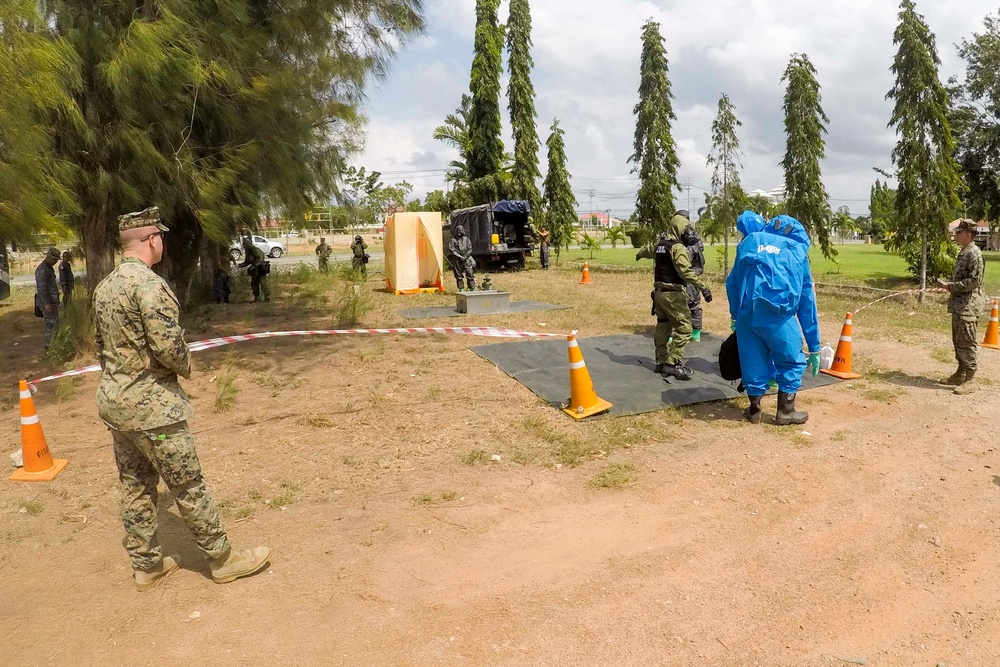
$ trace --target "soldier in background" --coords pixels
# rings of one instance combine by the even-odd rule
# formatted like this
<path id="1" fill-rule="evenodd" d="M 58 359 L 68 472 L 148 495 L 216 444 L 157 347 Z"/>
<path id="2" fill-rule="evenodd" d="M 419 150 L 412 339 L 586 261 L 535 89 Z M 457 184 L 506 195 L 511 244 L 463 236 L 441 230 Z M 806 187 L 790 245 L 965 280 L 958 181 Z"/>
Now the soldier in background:
<path id="1" fill-rule="evenodd" d="M 951 283 L 942 279 L 937 281 L 949 290 L 948 312 L 952 314 L 952 337 L 958 369 L 952 376 L 941 381 L 942 385 L 955 386 L 954 394 L 964 395 L 976 391 L 972 382 L 977 370 L 977 324 L 985 304 L 983 289 L 984 275 L 984 261 L 981 251 L 973 241 L 976 231 L 976 224 L 971 220 L 962 218 L 955 231 L 955 239 L 961 249 L 956 261 Z"/>
<path id="2" fill-rule="evenodd" d="M 474 291 L 476 287 L 475 276 L 475 260 L 472 254 L 473 249 L 471 239 L 466 235 L 463 225 L 455 225 L 454 234 L 449 241 L 448 249 L 449 259 L 452 265 L 458 291 L 462 292 L 465 286 L 463 279 L 467 282 L 469 291 Z"/>
<path id="3" fill-rule="evenodd" d="M 227 583 L 258 572 L 268 564 L 269 551 L 265 546 L 244 550 L 232 550 L 215 503 L 206 485 L 187 420 L 193 413 L 190 402 L 177 377 L 190 378 L 191 370 L 189 351 L 179 324 L 179 301 L 164 280 L 150 269 L 163 258 L 163 235 L 169 229 L 161 223 L 157 207 L 118 217 L 123 260 L 94 290 L 95 340 L 102 372 L 97 393 L 98 414 L 111 430 L 114 454 L 122 487 L 121 514 L 127 537 L 123 542 L 131 560 L 137 590 L 148 591 L 179 566 L 179 555 L 164 556 L 157 540 L 157 484 L 162 477 L 195 541 L 208 558 L 213 581 Z"/>
<path id="4" fill-rule="evenodd" d="M 542 269 L 549 269 L 550 251 L 549 239 L 550 235 L 545 226 L 543 225 L 540 229 L 538 234 L 540 243 L 540 260 Z"/>
<path id="5" fill-rule="evenodd" d="M 332 248 L 325 242 L 325 237 L 321 237 L 319 245 L 316 247 L 315 252 L 318 258 L 318 269 L 322 272 L 327 272 L 329 259 L 332 253 Z"/>
<path id="6" fill-rule="evenodd" d="M 60 259 L 60 252 L 52 246 L 35 270 L 35 283 L 36 287 L 35 302 L 35 314 L 44 318 L 44 350 L 48 350 L 52 337 L 58 326 L 58 312 L 60 300 L 59 287 L 53 267 Z"/>
<path id="7" fill-rule="evenodd" d="M 244 260 L 238 268 L 248 267 L 248 274 L 251 278 L 251 290 L 254 298 L 251 302 L 258 302 L 262 293 L 264 302 L 270 302 L 270 291 L 267 277 L 270 271 L 270 265 L 261 249 L 254 246 L 251 237 L 247 236 L 243 238 Z"/>
<path id="8" fill-rule="evenodd" d="M 636 254 L 636 260 L 652 256 L 654 260 L 654 289 L 651 295 L 653 301 L 652 314 L 658 319 L 654 334 L 655 358 L 655 371 L 666 378 L 673 377 L 680 380 L 690 380 L 693 376 L 692 370 L 683 364 L 683 354 L 693 332 L 686 285 L 695 285 L 708 303 L 712 301 L 712 293 L 699 276 L 694 273 L 688 251 L 681 239 L 683 232 L 691 225 L 683 211 L 679 211 L 671 220 L 654 248 L 641 250 Z"/>
<path id="9" fill-rule="evenodd" d="M 229 304 L 231 289 L 231 277 L 226 268 L 220 266 L 215 269 L 213 280 L 214 295 L 217 304 Z"/>
<path id="10" fill-rule="evenodd" d="M 690 258 L 692 269 L 697 276 L 703 275 L 705 265 L 704 244 L 702 239 L 693 225 L 689 225 L 682 235 L 681 240 L 687 248 Z M 695 285 L 688 283 L 686 289 L 688 296 L 693 330 L 691 337 L 692 342 L 699 342 L 703 322 L 703 313 L 701 305 L 701 293 Z M 677 214 L 688 219 L 688 211 L 680 210 Z"/>
<path id="11" fill-rule="evenodd" d="M 75 284 L 75 277 L 71 267 L 72 255 L 70 251 L 64 251 L 62 254 L 62 261 L 59 266 L 59 281 L 62 292 L 62 302 L 64 306 L 70 301 Z"/>
<path id="12" fill-rule="evenodd" d="M 357 234 L 351 246 L 351 250 L 353 254 L 352 263 L 352 268 L 356 271 L 360 271 L 363 276 L 367 277 L 367 270 L 366 266 L 370 256 L 365 251 L 368 246 L 361 236 Z"/>

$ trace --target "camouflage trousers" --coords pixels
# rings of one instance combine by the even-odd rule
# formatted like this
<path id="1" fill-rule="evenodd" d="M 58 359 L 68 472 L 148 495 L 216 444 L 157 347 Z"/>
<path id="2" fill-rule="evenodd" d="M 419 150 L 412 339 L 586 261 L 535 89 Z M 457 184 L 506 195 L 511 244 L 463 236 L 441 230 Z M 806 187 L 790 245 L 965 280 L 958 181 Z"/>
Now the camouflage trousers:
<path id="1" fill-rule="evenodd" d="M 44 347 L 47 350 L 54 335 L 58 327 L 58 309 L 54 307 L 52 313 L 43 311 L 44 331 Z"/>
<path id="2" fill-rule="evenodd" d="M 329 268 L 329 261 L 327 257 L 320 255 L 318 258 L 318 270 L 322 272 L 328 272 Z"/>
<path id="3" fill-rule="evenodd" d="M 965 321 L 960 315 L 952 314 L 952 336 L 956 359 L 960 367 L 974 373 L 977 369 L 977 321 Z"/>
<path id="4" fill-rule="evenodd" d="M 675 291 L 653 291 L 653 308 L 657 323 L 654 334 L 655 358 L 657 364 L 665 363 L 674 364 L 679 363 L 682 359 L 684 351 L 691 338 L 692 330 L 691 313 L 689 309 L 687 292 L 682 288 Z"/>
<path id="5" fill-rule="evenodd" d="M 267 275 L 261 276 L 257 275 L 255 271 L 251 276 L 251 291 L 255 300 L 259 300 L 262 293 L 264 302 L 270 301 L 271 292 L 269 287 Z"/>
<path id="6" fill-rule="evenodd" d="M 161 477 L 172 495 L 183 519 L 202 551 L 210 558 L 223 557 L 229 548 L 227 535 L 222 525 L 218 509 L 205 484 L 193 437 L 186 421 L 146 431 L 122 431 L 111 429 L 115 458 L 122 487 L 121 515 L 126 534 L 124 544 L 135 569 L 150 569 L 162 559 L 162 550 L 157 539 L 157 520 L 158 482 Z"/>

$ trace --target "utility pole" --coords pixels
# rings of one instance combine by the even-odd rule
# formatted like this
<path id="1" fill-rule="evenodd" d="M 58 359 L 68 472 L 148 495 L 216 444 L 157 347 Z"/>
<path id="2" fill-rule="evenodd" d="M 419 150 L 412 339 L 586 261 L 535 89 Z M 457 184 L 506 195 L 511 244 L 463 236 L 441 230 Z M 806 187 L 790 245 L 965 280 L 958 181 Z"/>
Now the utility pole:
<path id="1" fill-rule="evenodd" d="M 593 221 L 593 213 L 592 202 L 594 194 L 594 190 L 590 189 L 588 192 L 590 199 L 590 206 L 588 212 L 587 220 L 588 224 L 588 229 L 592 229 Z"/>
<path id="2" fill-rule="evenodd" d="M 691 199 L 691 184 L 689 180 L 685 185 L 687 192 L 687 205 L 686 209 L 690 215 L 691 209 L 690 205 Z"/>

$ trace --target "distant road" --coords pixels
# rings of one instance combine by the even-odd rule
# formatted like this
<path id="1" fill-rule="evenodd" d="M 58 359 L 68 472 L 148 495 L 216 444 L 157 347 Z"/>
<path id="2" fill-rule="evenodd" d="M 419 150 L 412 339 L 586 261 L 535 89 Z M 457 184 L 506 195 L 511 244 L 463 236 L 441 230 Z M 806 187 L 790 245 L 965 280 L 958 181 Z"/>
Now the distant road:
<path id="1" fill-rule="evenodd" d="M 312 255 L 296 255 L 292 256 L 286 255 L 276 259 L 267 259 L 275 266 L 292 266 L 300 264 L 308 264 L 312 266 L 317 266 L 317 256 Z M 20 275 L 12 277 L 11 282 L 12 286 L 28 286 L 34 284 L 34 275 Z M 351 252 L 337 253 L 331 255 L 331 262 L 350 262 L 353 256 Z M 380 261 L 384 260 L 384 251 L 378 251 L 369 253 L 372 261 Z M 78 272 L 74 274 L 78 280 L 82 280 L 86 277 L 84 272 Z"/>

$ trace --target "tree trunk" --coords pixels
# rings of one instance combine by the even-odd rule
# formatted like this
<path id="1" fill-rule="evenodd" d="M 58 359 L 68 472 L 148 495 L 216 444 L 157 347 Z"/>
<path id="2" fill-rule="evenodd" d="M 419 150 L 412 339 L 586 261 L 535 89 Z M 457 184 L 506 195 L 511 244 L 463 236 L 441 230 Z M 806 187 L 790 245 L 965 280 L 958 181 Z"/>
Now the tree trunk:
<path id="1" fill-rule="evenodd" d="M 729 258 L 729 231 L 728 220 L 724 224 L 724 279 L 728 278 L 729 264 L 728 262 Z"/>
<path id="2" fill-rule="evenodd" d="M 229 266 L 228 246 L 222 244 L 212 240 L 206 236 L 203 239 L 200 255 L 200 279 L 203 285 L 208 286 L 213 286 L 215 271 L 218 268 L 225 268 Z"/>
<path id="3" fill-rule="evenodd" d="M 201 249 L 203 234 L 200 224 L 193 212 L 187 209 L 180 209 L 170 226 L 170 232 L 164 235 L 164 250 L 162 259 L 153 269 L 166 280 L 176 295 L 182 309 L 186 305 L 190 295 L 191 284 L 197 267 Z"/>
<path id="4" fill-rule="evenodd" d="M 926 286 L 927 262 L 927 236 L 926 229 L 923 229 L 921 237 L 921 257 L 920 280 L 919 304 L 924 302 Z"/>
<path id="5" fill-rule="evenodd" d="M 107 212 L 108 202 L 105 198 L 95 209 L 85 210 L 82 217 L 81 231 L 86 263 L 86 273 L 88 294 L 92 296 L 96 287 L 114 268 L 115 264 L 114 258 L 115 252 L 119 245 L 116 220 L 112 225 Z"/>

